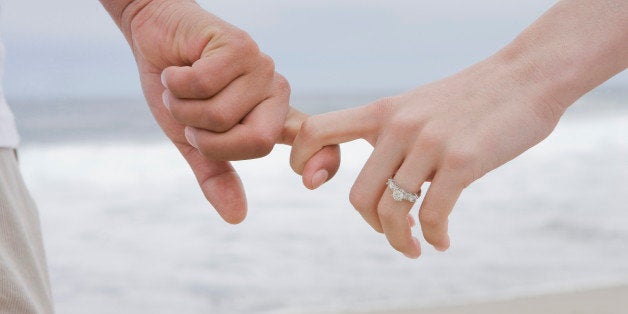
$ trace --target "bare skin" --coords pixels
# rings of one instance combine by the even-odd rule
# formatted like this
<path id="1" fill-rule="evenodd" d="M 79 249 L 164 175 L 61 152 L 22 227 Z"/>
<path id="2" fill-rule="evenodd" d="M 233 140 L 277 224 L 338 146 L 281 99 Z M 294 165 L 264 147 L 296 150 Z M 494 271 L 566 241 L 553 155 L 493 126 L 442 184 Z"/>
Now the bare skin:
<path id="1" fill-rule="evenodd" d="M 286 129 L 295 130 L 306 116 L 289 108 L 290 88 L 288 82 L 275 71 L 273 60 L 259 50 L 258 46 L 248 34 L 200 8 L 193 0 L 100 0 L 124 34 L 132 49 L 136 60 L 145 97 L 156 120 L 190 165 L 205 196 L 226 222 L 239 223 L 245 218 L 247 209 L 245 193 L 240 179 L 229 161 L 262 157 L 268 154 L 277 142 L 284 142 Z M 311 169 L 323 169 L 330 175 L 324 180 L 330 179 L 339 167 L 339 147 L 328 147 L 309 163 Z M 290 111 L 290 117 L 298 117 L 298 121 L 290 121 L 291 128 L 286 127 L 286 117 Z"/>
<path id="2" fill-rule="evenodd" d="M 439 250 L 449 249 L 448 218 L 463 190 L 470 184 L 492 170 L 513 159 L 541 141 L 551 133 L 565 110 L 581 96 L 628 67 L 628 2 L 621 0 L 590 1 L 586 0 L 566 0 L 558 3 L 501 51 L 457 74 L 400 95 L 380 100 L 366 106 L 309 117 L 295 138 L 290 164 L 297 173 L 303 173 L 307 161 L 325 146 L 364 138 L 374 146 L 374 150 L 358 177 L 351 191 L 350 198 L 352 204 L 375 230 L 384 233 L 392 246 L 410 258 L 418 258 L 421 253 L 419 241 L 410 234 L 414 219 L 409 216 L 412 203 L 394 201 L 385 184 L 388 178 L 393 178 L 406 191 L 417 192 L 425 182 L 432 182 L 421 204 L 418 217 L 425 240 Z"/>

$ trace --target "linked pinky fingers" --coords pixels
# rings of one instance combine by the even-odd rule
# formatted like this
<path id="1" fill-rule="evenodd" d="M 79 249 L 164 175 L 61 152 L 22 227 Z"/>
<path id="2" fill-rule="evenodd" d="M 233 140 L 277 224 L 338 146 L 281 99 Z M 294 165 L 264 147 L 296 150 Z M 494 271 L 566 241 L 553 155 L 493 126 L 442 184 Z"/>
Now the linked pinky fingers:
<path id="1" fill-rule="evenodd" d="M 373 125 L 377 123 L 373 118 L 367 106 L 326 113 L 309 117 L 302 123 L 299 131 L 295 138 L 291 154 L 290 163 L 293 170 L 299 174 L 303 174 L 304 168 L 308 160 L 324 147 L 328 145 L 340 144 L 362 138 L 372 136 Z"/>

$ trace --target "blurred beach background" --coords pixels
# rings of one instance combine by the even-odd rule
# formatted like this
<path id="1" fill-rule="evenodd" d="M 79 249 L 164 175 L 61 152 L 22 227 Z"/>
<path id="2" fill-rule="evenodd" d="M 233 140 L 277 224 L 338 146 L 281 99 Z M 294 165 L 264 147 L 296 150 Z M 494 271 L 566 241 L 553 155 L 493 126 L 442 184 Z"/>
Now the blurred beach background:
<path id="1" fill-rule="evenodd" d="M 410 261 L 390 248 L 384 237 L 371 230 L 348 203 L 348 191 L 371 150 L 368 144 L 359 141 L 343 146 L 343 163 L 337 177 L 315 192 L 306 190 L 288 166 L 289 147 L 280 146 L 265 159 L 235 163 L 249 196 L 249 217 L 239 226 L 225 224 L 203 198 L 189 168 L 152 120 L 142 97 L 132 56 L 121 35 L 97 1 L 73 0 L 39 1 L 2 0 L 1 7 L 2 37 L 7 50 L 3 88 L 17 119 L 22 138 L 20 157 L 23 173 L 40 210 L 57 313 L 276 313 L 379 310 L 465 303 L 628 284 L 628 75 L 624 72 L 580 100 L 568 112 L 551 137 L 533 149 L 473 184 L 464 192 L 451 218 L 452 249 L 440 254 L 424 244 L 422 259 Z M 198 2 L 216 14 L 250 32 L 264 50 L 274 57 L 279 71 L 290 80 L 293 90 L 293 105 L 311 114 L 360 105 L 447 76 L 495 52 L 552 5 L 554 1 L 421 1 L 329 0 L 279 1 L 206 0 Z"/>

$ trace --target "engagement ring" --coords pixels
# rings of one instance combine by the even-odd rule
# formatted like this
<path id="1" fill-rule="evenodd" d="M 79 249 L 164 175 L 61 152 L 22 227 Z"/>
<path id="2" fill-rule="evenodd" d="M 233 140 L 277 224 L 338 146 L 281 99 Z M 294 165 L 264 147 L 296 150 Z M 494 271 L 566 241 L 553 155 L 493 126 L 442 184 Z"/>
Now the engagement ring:
<path id="1" fill-rule="evenodd" d="M 392 191 L 392 196 L 394 200 L 399 202 L 405 200 L 411 203 L 415 202 L 420 198 L 421 194 L 421 190 L 418 191 L 418 193 L 410 193 L 401 188 L 392 178 L 387 180 L 387 184 L 388 188 Z"/>

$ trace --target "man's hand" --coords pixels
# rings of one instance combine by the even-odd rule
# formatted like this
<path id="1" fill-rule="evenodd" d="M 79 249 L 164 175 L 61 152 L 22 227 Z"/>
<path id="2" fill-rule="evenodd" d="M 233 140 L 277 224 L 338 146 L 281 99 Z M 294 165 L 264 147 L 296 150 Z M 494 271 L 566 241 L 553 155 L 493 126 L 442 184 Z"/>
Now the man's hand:
<path id="1" fill-rule="evenodd" d="M 205 196 L 227 223 L 239 223 L 245 218 L 247 208 L 245 194 L 239 177 L 228 161 L 261 157 L 269 153 L 277 141 L 282 141 L 285 119 L 289 109 L 289 85 L 283 77 L 275 72 L 272 59 L 261 52 L 256 44 L 248 34 L 200 8 L 195 2 L 186 0 L 101 0 L 126 37 L 133 51 L 138 67 L 143 90 L 151 111 L 161 127 L 189 163 Z M 331 148 L 332 153 L 324 153 L 310 164 L 327 167 L 330 178 L 338 167 L 339 159 L 337 148 Z"/>

